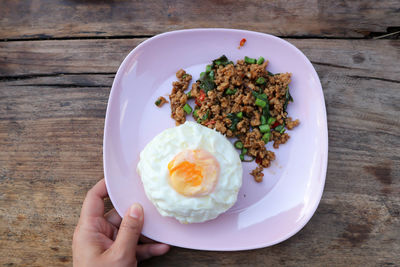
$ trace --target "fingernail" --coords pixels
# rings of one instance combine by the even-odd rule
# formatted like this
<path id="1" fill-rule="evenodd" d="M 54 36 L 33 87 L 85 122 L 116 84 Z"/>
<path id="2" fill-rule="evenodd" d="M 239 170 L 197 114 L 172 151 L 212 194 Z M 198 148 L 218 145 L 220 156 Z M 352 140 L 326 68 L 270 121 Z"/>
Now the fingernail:
<path id="1" fill-rule="evenodd" d="M 161 255 L 167 252 L 170 248 L 170 246 L 165 244 L 155 244 L 153 245 L 152 246 L 152 253 L 155 255 Z"/>
<path id="2" fill-rule="evenodd" d="M 132 218 L 139 219 L 143 218 L 142 217 L 142 210 L 141 206 L 137 203 L 134 204 L 130 207 L 129 214 Z"/>

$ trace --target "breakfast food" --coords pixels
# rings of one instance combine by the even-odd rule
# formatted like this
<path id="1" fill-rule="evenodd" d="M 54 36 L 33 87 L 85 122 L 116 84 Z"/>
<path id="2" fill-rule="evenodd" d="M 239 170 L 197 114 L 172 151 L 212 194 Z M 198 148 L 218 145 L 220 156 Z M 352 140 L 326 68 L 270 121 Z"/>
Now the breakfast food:
<path id="1" fill-rule="evenodd" d="M 243 162 L 256 160 L 258 167 L 250 173 L 258 183 L 263 180 L 263 169 L 270 166 L 275 157 L 274 152 L 266 150 L 267 142 L 273 141 L 273 147 L 277 148 L 282 144 L 286 143 L 289 138 L 286 129 L 291 130 L 299 124 L 299 120 L 292 120 L 287 113 L 287 105 L 294 100 L 289 91 L 289 84 L 291 80 L 291 73 L 285 73 L 273 74 L 266 70 L 268 62 L 261 57 L 257 59 L 246 57 L 235 64 L 225 56 L 221 56 L 220 58 L 213 60 L 211 65 L 207 65 L 205 72 L 200 73 L 200 79 L 193 83 L 190 92 L 185 92 L 189 87 L 192 76 L 181 69 L 176 74 L 178 80 L 173 83 L 172 91 L 169 97 L 171 108 L 171 117 L 175 120 L 177 125 L 184 123 L 187 115 L 192 113 L 197 122 L 207 127 L 212 128 L 229 137 L 236 137 L 235 147 L 240 150 L 240 158 Z M 189 103 L 189 99 L 195 99 L 194 111 Z"/>
<path id="2" fill-rule="evenodd" d="M 182 223 L 191 223 L 202 222 L 216 218 L 220 214 L 228 210 L 236 202 L 238 192 L 242 184 L 242 168 L 239 156 L 230 142 L 220 133 L 194 122 L 187 122 L 182 125 L 165 130 L 150 141 L 141 153 L 137 169 L 142 181 L 147 197 L 155 206 L 161 215 L 174 217 Z"/>

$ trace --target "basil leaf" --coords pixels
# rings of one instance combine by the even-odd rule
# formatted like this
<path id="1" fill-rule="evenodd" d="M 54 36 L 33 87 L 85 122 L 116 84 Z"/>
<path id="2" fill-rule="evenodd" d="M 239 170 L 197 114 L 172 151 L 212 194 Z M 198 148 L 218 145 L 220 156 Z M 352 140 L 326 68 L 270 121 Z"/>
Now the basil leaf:
<path id="1" fill-rule="evenodd" d="M 285 98 L 284 106 L 283 107 L 283 111 L 285 112 L 287 108 L 289 102 L 293 102 L 293 99 L 289 91 L 289 87 L 287 87 Z"/>
<path id="2" fill-rule="evenodd" d="M 235 113 L 229 113 L 228 115 L 227 113 L 227 118 L 229 118 L 230 119 L 232 123 L 230 127 L 228 128 L 233 131 L 237 130 L 236 129 L 236 126 L 240 120 L 241 119 L 237 117 Z"/>
<path id="3" fill-rule="evenodd" d="M 233 62 L 232 61 L 228 61 L 230 60 L 224 55 L 223 54 L 220 58 L 213 60 L 213 68 L 216 65 L 221 65 L 225 66 L 229 64 L 233 64 Z"/>
<path id="4" fill-rule="evenodd" d="M 212 71 L 208 74 L 204 72 L 200 75 L 200 79 L 197 81 L 200 81 L 200 87 L 207 95 L 207 92 L 214 89 L 215 88 L 214 77 L 214 72 Z"/>

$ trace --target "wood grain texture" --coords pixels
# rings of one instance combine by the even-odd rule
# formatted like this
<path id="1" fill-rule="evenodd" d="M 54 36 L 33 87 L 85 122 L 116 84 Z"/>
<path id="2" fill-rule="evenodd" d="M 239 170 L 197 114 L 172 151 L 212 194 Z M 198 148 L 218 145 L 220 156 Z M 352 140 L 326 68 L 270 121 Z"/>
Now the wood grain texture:
<path id="1" fill-rule="evenodd" d="M 389 26 L 400 26 L 399 5 L 397 0 L 368 1 L 362 0 L 353 1 L 349 0 L 339 1 L 305 0 L 283 1 L 237 0 L 173 1 L 169 0 L 127 1 L 120 0 L 110 1 L 44 0 L 28 1 L 24 0 L 3 0 L 0 5 L 0 39 L 70 38 L 77 37 L 98 37 L 152 35 L 167 31 L 189 28 L 210 27 L 238 28 L 258 31 L 281 36 L 312 36 L 335 37 L 363 37 L 370 32 L 385 32 Z"/>
<path id="2" fill-rule="evenodd" d="M 102 143 L 104 120 L 109 91 L 117 68 L 127 53 L 144 39 L 114 39 L 110 40 L 65 40 L 0 42 L 0 266 L 70 266 L 72 258 L 70 246 L 73 231 L 78 219 L 81 205 L 87 190 L 102 177 Z M 273 247 L 243 252 L 209 252 L 174 248 L 167 255 L 144 262 L 142 266 L 266 266 L 352 266 L 396 266 L 400 261 L 400 125 L 400 64 L 400 40 L 357 40 L 287 39 L 305 53 L 314 64 L 323 85 L 328 115 L 329 139 L 329 160 L 325 192 L 316 213 L 304 229 L 290 239 Z"/>

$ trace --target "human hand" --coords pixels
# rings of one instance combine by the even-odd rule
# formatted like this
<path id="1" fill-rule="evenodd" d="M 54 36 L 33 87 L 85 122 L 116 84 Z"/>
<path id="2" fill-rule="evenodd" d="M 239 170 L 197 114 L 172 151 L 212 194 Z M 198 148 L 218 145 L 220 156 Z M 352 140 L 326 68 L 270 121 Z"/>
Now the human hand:
<path id="1" fill-rule="evenodd" d="M 144 216 L 142 207 L 138 204 L 133 204 L 122 219 L 114 209 L 104 214 L 104 199 L 107 195 L 107 191 L 104 179 L 102 179 L 88 192 L 83 204 L 79 221 L 74 233 L 72 246 L 73 254 L 73 264 L 75 267 L 86 266 L 136 266 L 137 262 L 154 256 L 158 256 L 164 254 L 169 250 L 169 246 L 165 244 L 157 243 L 141 235 Z M 138 244 L 139 239 L 143 244 Z"/>

